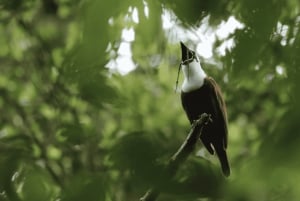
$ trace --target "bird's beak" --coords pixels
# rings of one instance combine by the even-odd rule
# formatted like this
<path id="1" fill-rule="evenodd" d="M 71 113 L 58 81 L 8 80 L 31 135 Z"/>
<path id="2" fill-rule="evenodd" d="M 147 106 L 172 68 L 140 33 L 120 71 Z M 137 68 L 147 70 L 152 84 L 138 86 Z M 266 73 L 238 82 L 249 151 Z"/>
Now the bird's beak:
<path id="1" fill-rule="evenodd" d="M 189 49 L 185 46 L 183 42 L 180 42 L 181 48 L 182 58 L 182 62 L 187 60 L 188 58 L 189 53 Z"/>
<path id="2" fill-rule="evenodd" d="M 182 61 L 179 66 L 178 71 L 176 82 L 176 86 L 175 91 L 175 93 L 177 89 L 179 76 L 182 65 L 182 63 L 188 59 L 188 57 L 189 49 L 182 43 L 184 42 L 180 42 L 182 55 Z"/>
<path id="3" fill-rule="evenodd" d="M 185 46 L 183 42 L 180 42 L 181 46 L 182 56 L 182 60 L 181 64 L 187 65 L 187 66 L 189 70 L 189 63 L 194 59 L 192 59 L 193 57 L 193 51 L 192 51 Z M 188 69 L 188 74 L 187 78 L 189 78 L 189 71 Z M 191 58 L 192 60 L 190 60 Z M 181 65 L 180 66 L 181 68 Z M 180 69 L 179 70 L 180 72 Z"/>

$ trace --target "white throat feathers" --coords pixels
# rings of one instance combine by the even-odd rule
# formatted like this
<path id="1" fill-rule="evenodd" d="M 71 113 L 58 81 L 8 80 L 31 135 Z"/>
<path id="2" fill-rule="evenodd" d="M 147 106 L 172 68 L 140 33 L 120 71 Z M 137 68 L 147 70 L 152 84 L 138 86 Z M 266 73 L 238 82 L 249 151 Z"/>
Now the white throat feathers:
<path id="1" fill-rule="evenodd" d="M 188 64 L 182 65 L 182 69 L 184 76 L 184 80 L 181 89 L 184 92 L 190 92 L 200 88 L 202 86 L 203 86 L 206 75 L 202 68 L 199 62 L 195 60 L 194 60 Z"/>

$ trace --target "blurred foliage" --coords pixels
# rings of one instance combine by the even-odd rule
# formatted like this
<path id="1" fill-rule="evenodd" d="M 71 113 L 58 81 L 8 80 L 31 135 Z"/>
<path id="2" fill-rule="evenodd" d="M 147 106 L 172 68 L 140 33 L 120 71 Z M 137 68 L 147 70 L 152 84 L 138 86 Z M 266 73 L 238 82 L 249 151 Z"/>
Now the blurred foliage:
<path id="1" fill-rule="evenodd" d="M 300 113 L 299 73 L 300 61 L 300 3 L 296 0 L 279 1 L 275 0 L 210 1 L 200 0 L 123 1 L 119 0 L 31 0 L 27 1 L 1 0 L 0 6 L 0 102 L 0 201 L 47 201 L 62 200 L 117 201 L 138 200 L 148 188 L 154 185 L 159 186 L 163 192 L 158 200 L 200 200 L 204 197 L 216 198 L 221 196 L 223 200 L 266 201 L 299 200 L 299 189 Z M 165 11 L 175 14 L 177 25 L 186 30 L 193 30 L 201 25 L 205 19 L 209 19 L 207 26 L 215 29 L 232 15 L 243 24 L 243 28 L 237 29 L 225 39 L 216 39 L 214 50 L 232 38 L 235 46 L 222 55 L 216 51 L 210 60 L 203 60 L 203 65 L 207 73 L 215 78 L 223 90 L 229 113 L 229 153 L 233 174 L 226 182 L 219 174 L 219 168 L 215 158 L 199 151 L 183 164 L 174 178 L 169 178 L 163 167 L 182 142 L 189 129 L 188 121 L 182 109 L 178 92 L 174 93 L 175 83 L 180 56 L 178 40 L 175 44 L 169 42 L 167 33 L 163 28 L 162 16 Z M 106 67 L 109 62 L 118 60 L 119 48 L 124 42 L 130 45 L 136 69 L 126 75 L 121 75 Z M 132 28 L 135 34 L 134 41 L 124 41 L 122 31 Z"/>

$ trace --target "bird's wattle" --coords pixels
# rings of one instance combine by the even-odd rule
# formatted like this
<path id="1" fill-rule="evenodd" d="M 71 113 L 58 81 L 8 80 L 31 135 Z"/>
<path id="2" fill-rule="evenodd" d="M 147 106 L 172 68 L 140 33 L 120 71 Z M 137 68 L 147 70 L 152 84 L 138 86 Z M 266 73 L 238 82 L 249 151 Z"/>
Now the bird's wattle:
<path id="1" fill-rule="evenodd" d="M 184 80 L 181 89 L 184 92 L 189 92 L 195 90 L 199 88 L 203 85 L 206 75 L 202 68 L 201 69 L 200 63 L 195 60 L 194 61 L 188 64 L 189 65 L 184 65 L 183 64 L 182 69 L 184 76 Z"/>

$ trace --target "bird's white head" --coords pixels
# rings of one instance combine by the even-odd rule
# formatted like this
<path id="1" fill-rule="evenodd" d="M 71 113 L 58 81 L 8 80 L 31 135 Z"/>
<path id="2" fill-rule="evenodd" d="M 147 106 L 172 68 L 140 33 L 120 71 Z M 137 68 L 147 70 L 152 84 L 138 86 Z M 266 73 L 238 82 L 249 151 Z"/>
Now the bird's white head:
<path id="1" fill-rule="evenodd" d="M 199 58 L 197 56 L 195 52 L 189 49 L 181 42 L 182 59 L 181 66 L 183 71 L 184 77 L 184 81 L 182 85 L 182 91 L 187 92 L 195 90 L 202 86 L 204 82 L 206 75 L 202 68 L 200 64 Z"/>

